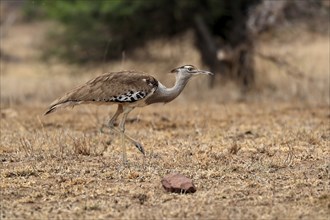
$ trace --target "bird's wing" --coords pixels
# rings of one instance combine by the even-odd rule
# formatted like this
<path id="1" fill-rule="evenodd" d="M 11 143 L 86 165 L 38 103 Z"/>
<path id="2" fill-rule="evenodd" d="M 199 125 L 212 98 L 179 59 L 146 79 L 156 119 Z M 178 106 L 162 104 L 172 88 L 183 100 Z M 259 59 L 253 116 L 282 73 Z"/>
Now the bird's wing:
<path id="1" fill-rule="evenodd" d="M 100 102 L 98 103 L 111 102 L 117 102 L 121 103 L 138 101 L 147 97 L 153 93 L 158 86 L 158 81 L 153 77 L 149 75 L 142 72 L 130 71 L 124 71 L 118 72 L 106 73 L 95 78 L 78 87 L 67 93 L 63 96 L 53 102 L 50 106 L 48 110 L 45 114 L 50 113 L 61 107 L 73 106 L 78 104 L 87 103 Z"/>

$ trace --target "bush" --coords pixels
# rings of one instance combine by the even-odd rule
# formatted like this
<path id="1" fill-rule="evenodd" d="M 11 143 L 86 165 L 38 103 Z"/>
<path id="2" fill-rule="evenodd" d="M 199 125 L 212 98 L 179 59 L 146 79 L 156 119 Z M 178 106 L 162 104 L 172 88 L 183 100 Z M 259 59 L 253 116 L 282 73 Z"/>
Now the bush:
<path id="1" fill-rule="evenodd" d="M 123 51 L 129 51 L 137 46 L 141 46 L 148 40 L 159 37 L 170 37 L 185 31 L 193 26 L 194 17 L 198 15 L 203 17 L 206 22 L 214 33 L 219 32 L 219 28 L 225 29 L 229 27 L 218 27 L 219 19 L 233 19 L 234 10 L 240 10 L 253 1 L 245 0 L 230 1 L 220 0 L 198 0 L 192 1 L 162 0 L 146 1 L 134 0 L 106 0 L 94 1 L 90 0 L 86 1 L 80 0 L 58 0 L 54 1 L 44 0 L 39 0 L 37 3 L 42 9 L 45 15 L 62 23 L 65 28 L 61 31 L 53 31 L 52 37 L 50 42 L 53 42 L 52 51 L 65 58 L 78 61 L 111 59 L 114 58 L 120 58 Z"/>

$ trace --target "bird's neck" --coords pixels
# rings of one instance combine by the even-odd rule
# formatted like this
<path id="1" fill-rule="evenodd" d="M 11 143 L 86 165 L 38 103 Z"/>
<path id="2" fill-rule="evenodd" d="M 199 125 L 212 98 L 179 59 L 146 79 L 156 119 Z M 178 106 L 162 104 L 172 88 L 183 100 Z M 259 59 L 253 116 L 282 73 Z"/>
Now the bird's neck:
<path id="1" fill-rule="evenodd" d="M 170 88 L 166 88 L 165 91 L 165 93 L 167 93 L 168 100 L 167 102 L 171 101 L 177 97 L 182 92 L 185 87 L 187 83 L 191 77 L 189 76 L 176 75 L 176 81 L 174 86 Z"/>
<path id="2" fill-rule="evenodd" d="M 191 77 L 189 76 L 176 75 L 176 81 L 174 86 L 170 88 L 168 88 L 160 83 L 159 82 L 158 88 L 154 95 L 150 97 L 149 103 L 151 104 L 152 103 L 162 102 L 166 103 L 171 101 L 175 99 L 183 90 L 187 83 Z"/>

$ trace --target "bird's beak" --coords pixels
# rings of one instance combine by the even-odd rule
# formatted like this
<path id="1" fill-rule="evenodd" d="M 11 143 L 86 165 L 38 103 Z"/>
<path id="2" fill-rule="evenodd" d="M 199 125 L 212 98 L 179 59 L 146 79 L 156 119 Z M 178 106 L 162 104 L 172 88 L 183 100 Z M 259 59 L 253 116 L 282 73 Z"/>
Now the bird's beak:
<path id="1" fill-rule="evenodd" d="M 214 73 L 208 71 L 202 70 L 198 70 L 197 72 L 196 70 L 196 74 L 210 75 L 214 75 Z"/>

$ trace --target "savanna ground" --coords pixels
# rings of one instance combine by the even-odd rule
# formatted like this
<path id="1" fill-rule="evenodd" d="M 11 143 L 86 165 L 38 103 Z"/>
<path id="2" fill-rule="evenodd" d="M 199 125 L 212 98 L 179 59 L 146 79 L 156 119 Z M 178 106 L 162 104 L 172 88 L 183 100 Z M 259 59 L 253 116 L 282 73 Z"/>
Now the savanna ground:
<path id="1" fill-rule="evenodd" d="M 129 116 L 126 131 L 144 144 L 146 154 L 144 158 L 134 147 L 127 143 L 129 166 L 122 170 L 120 139 L 117 135 L 104 134 L 99 131 L 101 125 L 115 110 L 115 106 L 82 106 L 57 112 L 46 117 L 42 115 L 49 103 L 67 90 L 102 72 L 134 68 L 155 74 L 158 79 L 168 85 L 173 83 L 172 75 L 164 74 L 171 69 L 182 64 L 195 64 L 200 67 L 201 63 L 198 54 L 192 47 L 192 41 L 188 34 L 171 41 L 156 41 L 137 51 L 135 55 L 122 61 L 101 64 L 71 65 L 54 60 L 43 61 L 39 59 L 42 40 L 48 23 L 17 23 L 1 41 L 2 50 L 16 58 L 9 61 L 1 60 L 1 143 L 0 147 L 1 169 L 1 219 L 42 219 L 49 218 L 70 219 L 150 219 L 173 218 L 208 219 L 328 219 L 330 215 L 330 198 L 329 185 L 330 171 L 329 50 L 329 36 L 306 33 L 286 33 L 288 38 L 261 43 L 258 47 L 260 51 L 284 56 L 305 73 L 304 77 L 290 76 L 285 71 L 266 61 L 256 58 L 258 71 L 256 88 L 248 94 L 242 94 L 234 84 L 221 82 L 212 90 L 207 89 L 207 78 L 203 77 L 193 79 L 179 98 L 172 103 L 147 107 L 133 111 Z M 165 192 L 160 183 L 163 176 L 173 172 L 179 172 L 193 179 L 198 191 L 193 194 L 173 194 Z M 292 40 L 293 36 L 299 35 L 299 40 Z"/>

